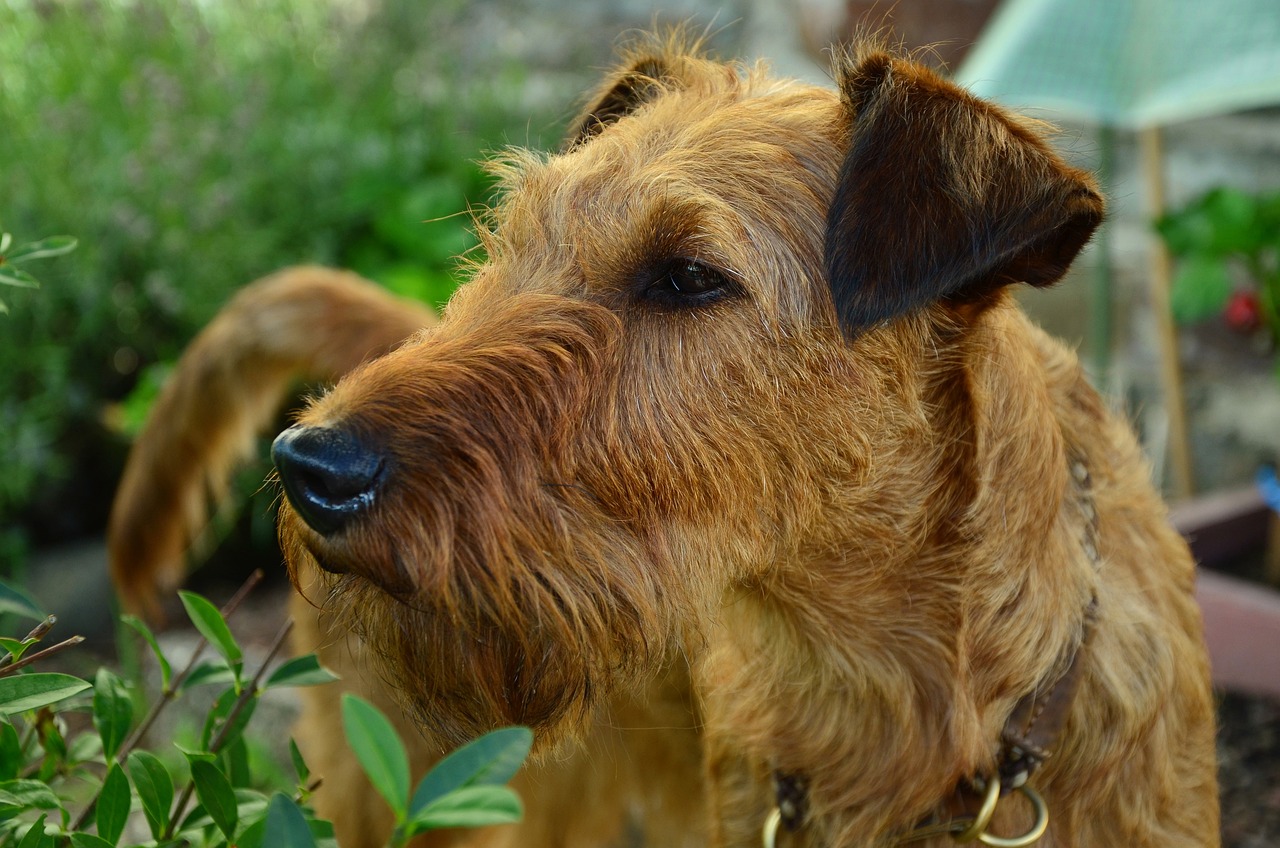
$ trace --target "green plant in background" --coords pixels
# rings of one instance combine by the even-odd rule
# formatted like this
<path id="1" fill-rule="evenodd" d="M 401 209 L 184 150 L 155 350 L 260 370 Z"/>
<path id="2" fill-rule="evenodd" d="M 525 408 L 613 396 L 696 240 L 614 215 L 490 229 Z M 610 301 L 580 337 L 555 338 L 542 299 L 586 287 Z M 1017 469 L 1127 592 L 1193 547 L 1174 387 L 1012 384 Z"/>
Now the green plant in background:
<path id="1" fill-rule="evenodd" d="M 0 229 L 0 284 L 21 288 L 39 288 L 40 283 L 32 274 L 20 266 L 33 260 L 49 258 L 66 254 L 76 248 L 76 240 L 68 236 L 58 236 L 46 238 L 35 242 L 14 245 L 11 234 Z M 0 314 L 8 313 L 8 306 L 0 299 Z"/>
<path id="2" fill-rule="evenodd" d="M 308 800 L 318 784 L 292 741 L 290 749 L 296 779 L 290 787 L 256 786 L 250 771 L 245 733 L 261 694 L 280 687 L 318 685 L 336 680 L 311 654 L 286 661 L 268 675 L 267 667 L 286 639 L 288 624 L 279 631 L 260 667 L 252 675 L 226 621 L 247 588 L 221 611 L 200 595 L 180 593 L 189 618 L 204 640 L 185 668 L 176 672 L 151 631 L 137 618 L 124 619 L 151 647 L 161 674 L 161 694 L 144 717 L 138 717 L 138 694 L 110 669 L 100 667 L 92 683 L 67 674 L 30 672 L 31 665 L 79 642 L 75 637 L 43 650 L 33 650 L 54 625 L 22 592 L 0 583 L 0 612 L 43 620 L 25 639 L 0 639 L 0 846 L 7 848 L 112 848 L 141 845 L 150 848 L 328 848 L 335 845 L 332 824 L 316 819 Z M 518 821 L 523 811 L 518 797 L 504 785 L 522 765 L 533 739 L 526 728 L 506 728 L 484 736 L 441 761 L 409 796 L 407 754 L 389 721 L 368 704 L 348 695 L 343 702 L 344 724 L 353 752 L 396 814 L 396 829 L 388 845 L 398 848 L 419 832 L 442 827 L 470 827 Z M 174 752 L 141 746 L 163 708 L 197 687 L 219 687 L 196 741 Z M 216 657 L 202 660 L 203 647 L 212 645 Z M 135 810 L 143 821 L 129 824 Z"/>
<path id="3" fill-rule="evenodd" d="M 528 129 L 513 118 L 519 68 L 470 67 L 471 55 L 452 38 L 474 13 L 465 0 L 295 3 L 290 0 L 178 0 L 162 3 L 76 0 L 56 3 L 0 2 L 0 215 L 12 232 L 76 232 L 81 248 L 51 269 L 38 297 L 15 287 L 2 298 L 20 315 L 0 332 L 0 534 L 0 570 L 22 559 L 23 535 L 38 544 L 101 532 L 127 440 L 109 413 L 152 363 L 174 361 L 185 344 L 239 286 L 285 265 L 313 261 L 352 268 L 408 295 L 439 303 L 452 291 L 454 256 L 474 245 L 467 218 L 453 214 L 488 192 L 489 180 L 476 164 L 486 145 Z"/>
<path id="4" fill-rule="evenodd" d="M 1159 219 L 1155 226 L 1178 263 L 1172 294 L 1172 306 L 1177 320 L 1192 323 L 1221 313 L 1231 328 L 1250 335 L 1263 335 L 1271 349 L 1280 341 L 1280 193 L 1252 194 L 1229 188 L 1217 188 Z"/>
<path id="5" fill-rule="evenodd" d="M 21 289 L 36 289 L 41 285 L 38 279 L 24 267 L 30 262 L 64 255 L 75 249 L 77 241 L 69 236 L 55 236 L 28 243 L 14 243 L 12 234 L 0 227 L 0 285 Z M 32 476 L 23 476 L 30 468 L 21 464 L 9 470 L 0 484 L 0 520 L 5 514 L 4 504 L 15 492 L 23 492 L 35 482 Z M 0 526 L 0 565 L 18 558 L 18 553 L 24 549 L 24 539 L 12 528 Z M 16 455 L 22 448 L 22 432 L 10 434 L 9 440 L 13 443 L 13 451 Z M 4 420 L 6 410 L 12 411 L 12 407 L 0 400 L 0 420 Z M 0 314 L 7 314 L 9 310 L 6 302 L 0 298 Z M 0 341 L 0 350 L 5 345 Z M 5 452 L 0 448 L 0 457 Z"/>

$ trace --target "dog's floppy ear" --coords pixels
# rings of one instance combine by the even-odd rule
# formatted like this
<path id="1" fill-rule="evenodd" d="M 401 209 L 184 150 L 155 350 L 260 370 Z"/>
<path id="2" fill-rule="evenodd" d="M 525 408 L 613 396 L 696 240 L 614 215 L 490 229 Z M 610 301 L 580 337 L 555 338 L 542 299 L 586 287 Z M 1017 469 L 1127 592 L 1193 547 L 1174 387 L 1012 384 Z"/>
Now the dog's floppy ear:
<path id="1" fill-rule="evenodd" d="M 658 55 L 633 56 L 629 62 L 611 73 L 589 99 L 586 107 L 571 124 L 563 145 L 566 150 L 591 139 L 605 128 L 655 97 L 660 90 L 661 82 L 672 77 L 670 60 Z"/>
<path id="2" fill-rule="evenodd" d="M 1087 173 L 1067 166 L 1036 134 L 995 107 L 972 96 L 922 67 L 880 51 L 856 59 L 849 56 L 838 70 L 843 103 L 851 122 L 849 145 L 827 221 L 825 260 L 837 313 L 844 332 L 850 335 L 943 298 L 957 304 L 981 304 L 999 287 L 1019 281 L 1042 287 L 1058 280 L 1102 220 L 1104 202 Z"/>

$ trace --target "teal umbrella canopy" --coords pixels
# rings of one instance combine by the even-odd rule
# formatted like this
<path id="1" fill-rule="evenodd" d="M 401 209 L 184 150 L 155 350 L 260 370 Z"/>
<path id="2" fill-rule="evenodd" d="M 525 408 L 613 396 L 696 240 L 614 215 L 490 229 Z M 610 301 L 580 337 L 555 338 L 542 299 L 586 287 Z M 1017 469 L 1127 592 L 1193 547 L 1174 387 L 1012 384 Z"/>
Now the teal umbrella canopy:
<path id="1" fill-rule="evenodd" d="M 1035 107 L 1066 117 L 1136 129 L 1280 103 L 1280 0 L 1007 0 L 955 75 L 976 94 L 1019 108 Z"/>

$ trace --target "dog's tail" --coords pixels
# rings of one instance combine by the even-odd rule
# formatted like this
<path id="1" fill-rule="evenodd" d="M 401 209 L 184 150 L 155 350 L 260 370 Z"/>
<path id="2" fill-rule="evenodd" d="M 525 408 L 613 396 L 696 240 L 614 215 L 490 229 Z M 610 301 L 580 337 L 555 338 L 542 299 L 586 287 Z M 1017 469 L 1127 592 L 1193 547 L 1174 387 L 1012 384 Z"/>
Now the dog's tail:
<path id="1" fill-rule="evenodd" d="M 425 307 L 396 297 L 355 275 L 318 267 L 297 267 L 261 279 L 241 291 L 190 344 L 165 385 L 129 456 L 113 506 L 108 529 L 108 553 L 112 575 L 126 609 L 155 614 L 160 592 L 176 587 L 184 575 L 188 548 L 208 521 L 207 509 L 225 496 L 232 471 L 253 453 L 256 437 L 269 425 L 302 380 L 333 381 L 362 362 L 393 349 L 418 330 L 435 322 L 435 315 Z"/>

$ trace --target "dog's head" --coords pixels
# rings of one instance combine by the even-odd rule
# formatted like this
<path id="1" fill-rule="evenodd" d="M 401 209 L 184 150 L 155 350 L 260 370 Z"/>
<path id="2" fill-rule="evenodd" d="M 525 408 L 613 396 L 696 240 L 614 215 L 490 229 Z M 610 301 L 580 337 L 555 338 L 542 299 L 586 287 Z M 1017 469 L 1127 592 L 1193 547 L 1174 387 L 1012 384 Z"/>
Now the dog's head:
<path id="1" fill-rule="evenodd" d="M 441 326 L 349 375 L 278 439 L 275 454 L 289 502 L 281 511 L 281 536 L 293 568 L 313 560 L 335 576 L 325 606 L 340 612 L 388 662 L 389 673 L 435 732 L 454 742 L 499 723 L 522 722 L 555 732 L 572 726 L 598 698 L 651 671 L 675 648 L 695 645 L 728 589 L 827 558 L 867 559 L 868 582 L 884 572 L 884 549 L 919 544 L 921 524 L 901 511 L 927 508 L 930 495 L 880 472 L 879 459 L 933 438 L 934 412 L 921 387 L 940 351 L 982 321 L 1012 281 L 1046 286 L 1060 278 L 1102 217 L 1102 201 L 1088 176 L 1063 164 L 1031 128 L 908 61 L 874 49 L 838 60 L 839 92 L 769 78 L 763 69 L 716 63 L 669 41 L 639 49 L 592 96 L 558 155 L 515 153 L 497 165 L 504 193 L 481 228 L 488 257 L 450 303 Z"/>

